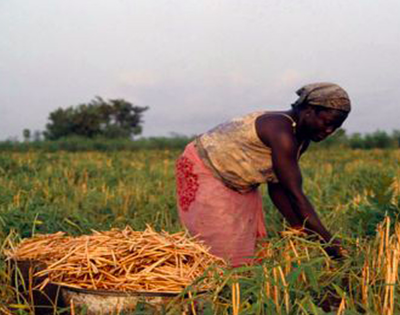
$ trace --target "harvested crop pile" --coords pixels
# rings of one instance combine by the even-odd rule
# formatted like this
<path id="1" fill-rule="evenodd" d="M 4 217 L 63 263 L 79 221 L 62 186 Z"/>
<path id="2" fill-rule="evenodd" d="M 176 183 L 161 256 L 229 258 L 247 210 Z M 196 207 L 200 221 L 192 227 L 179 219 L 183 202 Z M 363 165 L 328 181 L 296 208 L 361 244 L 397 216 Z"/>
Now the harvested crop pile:
<path id="1" fill-rule="evenodd" d="M 149 227 L 143 232 L 133 230 L 128 227 L 123 230 L 114 230 L 103 232 L 93 231 L 93 235 L 86 235 L 78 237 L 69 237 L 61 233 L 37 236 L 33 238 L 24 240 L 18 247 L 7 253 L 9 257 L 18 260 L 36 260 L 46 263 L 47 268 L 39 272 L 36 276 L 47 276 L 47 280 L 42 284 L 42 288 L 49 282 L 76 288 L 133 291 L 162 292 L 180 292 L 206 271 L 209 266 L 225 266 L 224 261 L 210 254 L 205 246 L 194 238 L 190 238 L 182 232 L 173 234 L 165 232 L 157 233 Z M 211 287 L 210 281 L 202 281 L 199 289 L 205 290 Z"/>

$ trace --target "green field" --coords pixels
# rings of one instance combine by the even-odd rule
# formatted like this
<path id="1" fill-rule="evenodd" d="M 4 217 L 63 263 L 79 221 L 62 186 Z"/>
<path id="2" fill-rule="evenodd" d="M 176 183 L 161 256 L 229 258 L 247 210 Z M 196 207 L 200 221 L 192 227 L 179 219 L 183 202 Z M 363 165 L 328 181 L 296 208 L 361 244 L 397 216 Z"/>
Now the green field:
<path id="1" fill-rule="evenodd" d="M 284 223 L 276 209 L 272 205 L 263 186 L 266 223 L 268 234 L 269 252 L 262 265 L 234 270 L 227 270 L 222 277 L 216 279 L 217 284 L 215 292 L 209 292 L 207 314 L 320 314 L 329 313 L 324 303 L 338 304 L 332 308 L 332 314 L 336 314 L 338 306 L 340 314 L 400 314 L 400 290 L 396 264 L 400 254 L 400 227 L 395 231 L 395 222 L 400 210 L 400 150 L 353 150 L 337 148 L 333 150 L 313 150 L 305 155 L 301 162 L 303 173 L 305 190 L 324 222 L 331 231 L 342 238 L 344 245 L 351 255 L 343 261 L 335 262 L 325 257 L 318 243 L 287 234 L 283 239 L 280 233 L 285 227 Z M 90 229 L 103 230 L 130 225 L 135 229 L 142 230 L 149 224 L 158 230 L 176 231 L 181 230 L 176 211 L 175 197 L 174 162 L 180 151 L 158 150 L 141 150 L 133 152 L 123 151 L 109 152 L 54 152 L 0 153 L 0 242 L 7 246 L 6 238 L 29 237 L 36 233 L 51 233 L 62 231 L 75 235 L 90 233 Z M 10 286 L 10 281 L 3 255 L 0 261 L 0 305 L 5 308 L 10 304 L 17 304 L 16 295 Z M 382 239 L 383 231 L 376 233 L 376 227 L 387 215 L 390 220 L 390 241 Z M 232 284 L 237 282 L 240 286 L 240 304 L 232 306 Z M 21 308 L 20 314 L 29 314 L 29 309 Z"/>

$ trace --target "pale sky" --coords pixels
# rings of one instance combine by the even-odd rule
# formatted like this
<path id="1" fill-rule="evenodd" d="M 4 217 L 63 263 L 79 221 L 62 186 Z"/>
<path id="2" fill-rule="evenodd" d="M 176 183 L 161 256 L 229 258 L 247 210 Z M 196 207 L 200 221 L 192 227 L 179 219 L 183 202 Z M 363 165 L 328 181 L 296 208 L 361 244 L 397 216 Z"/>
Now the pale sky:
<path id="1" fill-rule="evenodd" d="M 287 109 L 296 98 L 295 91 L 304 84 L 321 81 L 336 82 L 347 90 L 353 103 L 353 111 L 343 127 L 350 132 L 369 132 L 381 129 L 389 131 L 400 128 L 400 0 L 110 0 L 0 0 L 0 140 L 22 135 L 22 129 L 44 130 L 48 114 L 55 109 L 88 102 L 97 95 L 106 99 L 123 98 L 137 105 L 151 107 L 144 115 L 144 136 L 157 136 L 168 135 L 172 132 L 189 135 L 201 133 L 219 123 L 239 115 L 258 110 Z"/>

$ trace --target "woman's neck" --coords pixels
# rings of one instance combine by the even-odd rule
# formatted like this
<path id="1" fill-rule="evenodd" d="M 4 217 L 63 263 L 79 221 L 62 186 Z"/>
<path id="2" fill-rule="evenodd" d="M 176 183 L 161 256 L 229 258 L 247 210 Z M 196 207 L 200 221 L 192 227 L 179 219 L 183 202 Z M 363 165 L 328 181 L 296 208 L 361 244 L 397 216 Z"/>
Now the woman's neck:
<path id="1" fill-rule="evenodd" d="M 291 110 L 286 111 L 286 114 L 290 116 L 296 123 L 296 128 L 295 126 L 296 132 L 296 137 L 297 139 L 300 143 L 310 139 L 306 136 L 306 135 L 302 127 L 303 126 L 302 122 L 302 117 L 299 110 L 295 108 L 289 109 Z"/>

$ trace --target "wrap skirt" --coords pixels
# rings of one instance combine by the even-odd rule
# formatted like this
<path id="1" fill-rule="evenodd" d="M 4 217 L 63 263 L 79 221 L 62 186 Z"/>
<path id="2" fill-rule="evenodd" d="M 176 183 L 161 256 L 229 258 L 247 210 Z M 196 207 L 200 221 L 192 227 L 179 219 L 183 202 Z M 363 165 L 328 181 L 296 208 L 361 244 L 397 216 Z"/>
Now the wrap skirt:
<path id="1" fill-rule="evenodd" d="M 253 262 L 256 243 L 257 238 L 261 238 L 266 236 L 261 194 L 257 189 L 245 194 L 240 193 L 225 186 L 221 180 L 215 177 L 202 161 L 197 152 L 193 142 L 188 144 L 181 156 L 176 160 L 176 184 L 178 212 L 181 222 L 191 235 L 199 237 L 210 249 L 211 253 L 226 260 L 233 267 L 249 264 Z"/>

